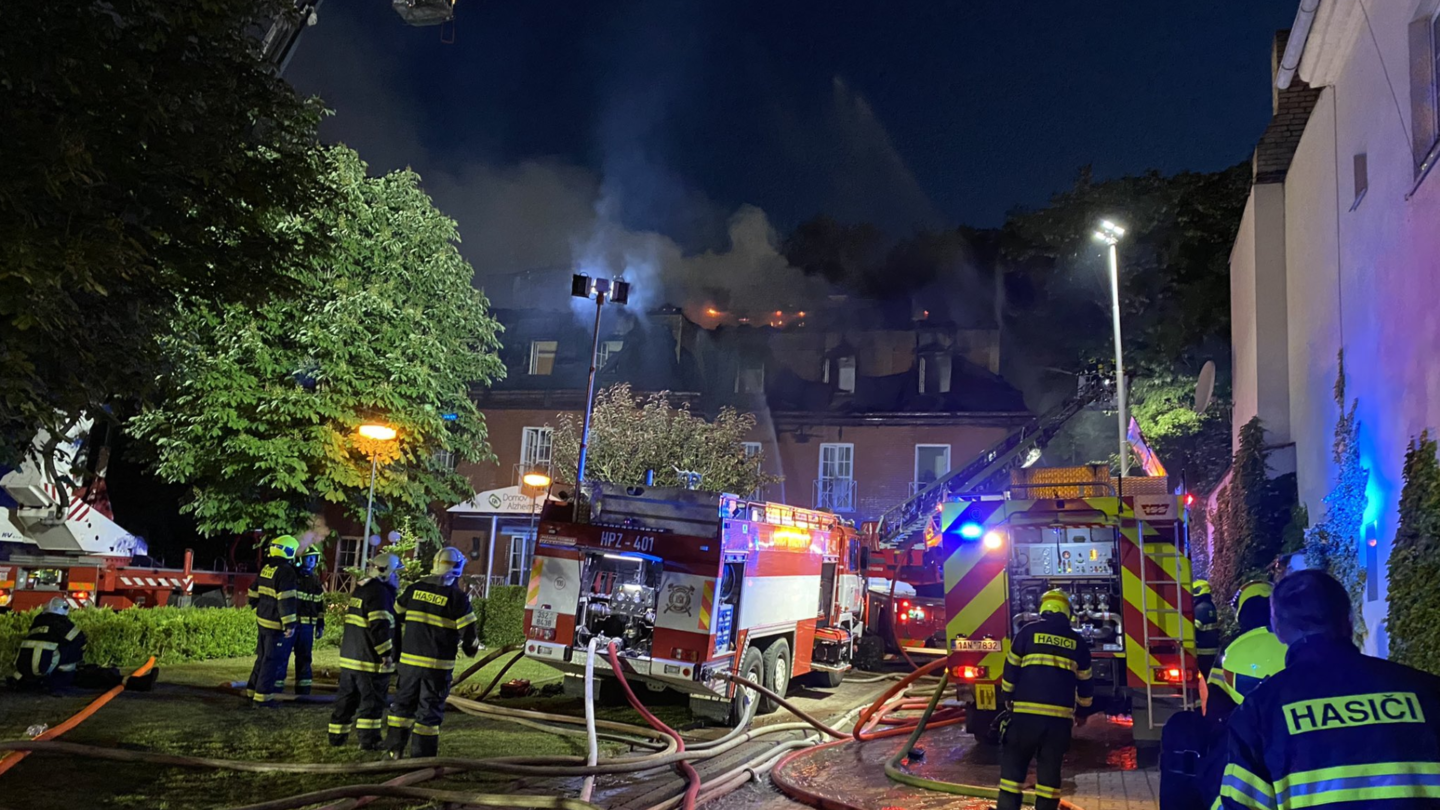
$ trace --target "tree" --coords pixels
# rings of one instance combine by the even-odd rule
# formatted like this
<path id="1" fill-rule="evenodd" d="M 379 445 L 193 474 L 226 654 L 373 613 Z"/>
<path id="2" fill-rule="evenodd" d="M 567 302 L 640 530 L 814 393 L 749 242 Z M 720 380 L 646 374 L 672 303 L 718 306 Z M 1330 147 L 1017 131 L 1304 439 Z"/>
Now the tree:
<path id="1" fill-rule="evenodd" d="M 1440 465 L 1437 461 L 1437 444 L 1427 431 L 1410 443 L 1404 462 L 1404 482 L 1399 505 L 1399 523 L 1388 563 L 1388 617 L 1390 659 L 1440 675 L 1440 624 L 1435 621 L 1440 612 L 1440 590 L 1434 586 L 1440 581 Z"/>
<path id="2" fill-rule="evenodd" d="M 202 532 L 293 531 L 326 503 L 346 504 L 352 514 L 363 514 L 370 464 L 351 437 L 358 423 L 379 419 L 399 429 L 398 445 L 382 465 L 376 492 L 378 512 L 411 521 L 418 531 L 436 531 L 425 510 L 434 502 L 455 503 L 472 494 L 467 481 L 436 457 L 442 450 L 470 463 L 488 457 L 485 424 L 469 395 L 471 384 L 485 384 L 504 373 L 497 354 L 499 325 L 487 314 L 485 297 L 471 286 L 473 271 L 456 250 L 456 224 L 435 209 L 411 170 L 367 178 L 365 164 L 350 150 L 339 146 L 325 152 L 325 180 L 334 201 L 288 219 L 280 225 L 299 241 L 321 240 L 331 246 L 324 254 L 290 268 L 294 290 L 255 307 L 186 301 L 163 345 L 171 370 L 163 380 L 168 397 L 133 419 L 134 431 L 153 445 L 160 476 L 193 487 L 189 505 Z"/>
<path id="3" fill-rule="evenodd" d="M 667 391 L 640 397 L 632 392 L 628 384 L 618 384 L 596 393 L 586 465 L 586 479 L 624 485 L 643 485 L 647 471 L 654 471 L 656 486 L 683 487 L 680 471 L 700 474 L 699 489 L 745 495 L 779 479 L 763 472 L 763 456 L 746 456 L 743 443 L 755 424 L 755 416 L 724 407 L 711 422 L 694 415 L 687 406 L 673 407 Z M 575 481 L 583 416 L 562 413 L 554 437 L 554 460 L 563 478 Z"/>
<path id="4" fill-rule="evenodd" d="M 1323 520 L 1306 531 L 1305 540 L 1306 563 L 1311 567 L 1326 570 L 1346 586 L 1356 610 L 1361 609 L 1366 574 L 1360 555 L 1360 540 L 1367 499 L 1366 488 L 1370 472 L 1361 465 L 1358 441 L 1357 399 L 1346 409 L 1343 350 L 1338 357 L 1337 378 L 1333 393 L 1339 409 L 1332 448 L 1332 459 L 1336 467 L 1336 477 L 1333 489 L 1324 497 L 1325 515 Z M 1357 635 L 1364 636 L 1364 624 L 1357 622 Z"/>
<path id="5" fill-rule="evenodd" d="M 1131 410 L 1151 448 L 1167 465 L 1171 474 L 1183 475 L 1190 491 L 1209 492 L 1223 474 L 1230 462 L 1229 444 L 1230 438 L 1229 402 L 1214 399 L 1203 413 L 1198 413 L 1192 408 L 1195 389 L 1195 378 L 1172 371 L 1156 370 L 1148 376 L 1133 382 L 1130 391 L 1135 404 Z"/>
<path id="6" fill-rule="evenodd" d="M 109 2 L 31 2 L 6 9 L 4 44 L 0 49 L 0 125 L 8 156 L 0 180 L 0 464 L 17 458 L 40 427 L 57 436 L 82 410 L 97 418 L 151 395 L 161 369 L 156 335 L 164 332 L 177 299 L 254 302 L 277 285 L 282 261 L 324 247 L 296 231 L 273 228 L 277 216 L 309 206 L 321 186 L 314 155 L 319 103 L 304 101 L 257 56 L 256 27 L 294 5 L 280 0 L 113 0 Z"/>

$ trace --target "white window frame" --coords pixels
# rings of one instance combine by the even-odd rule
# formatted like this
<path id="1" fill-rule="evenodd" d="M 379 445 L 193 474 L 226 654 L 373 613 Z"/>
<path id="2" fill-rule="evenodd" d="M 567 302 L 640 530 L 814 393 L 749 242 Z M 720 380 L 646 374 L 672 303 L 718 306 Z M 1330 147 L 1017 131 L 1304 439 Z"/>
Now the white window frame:
<path id="1" fill-rule="evenodd" d="M 530 355 L 528 373 L 533 376 L 548 376 L 553 375 L 555 359 L 558 352 L 558 340 L 531 340 L 530 345 Z M 540 370 L 541 359 L 548 352 L 550 364 L 548 369 L 544 371 Z M 546 346 L 550 348 L 542 348 Z"/>
<path id="2" fill-rule="evenodd" d="M 602 368 L 608 363 L 612 356 L 622 350 L 624 344 L 622 340 L 615 340 L 604 340 L 600 342 L 597 348 L 597 368 Z"/>
<path id="3" fill-rule="evenodd" d="M 336 570 L 342 571 L 348 568 L 354 568 L 359 566 L 360 553 L 362 538 L 355 536 L 340 536 L 338 540 L 336 550 Z"/>
<path id="4" fill-rule="evenodd" d="M 550 468 L 553 460 L 553 428 L 546 426 L 527 426 L 522 428 L 520 459 L 520 466 L 523 471 L 538 467 Z"/>
<path id="5" fill-rule="evenodd" d="M 825 486 L 825 482 L 835 481 L 850 484 L 854 483 L 855 462 L 854 443 L 820 443 L 818 454 L 817 483 L 822 490 Z M 833 453 L 843 451 L 842 458 L 832 458 L 829 463 L 832 471 L 838 473 L 842 471 L 846 474 L 835 474 L 827 475 L 827 453 Z M 836 508 L 835 511 L 853 511 L 856 505 L 852 501 L 847 508 Z"/>
<path id="6" fill-rule="evenodd" d="M 533 539 L 527 532 L 518 532 L 510 531 L 505 534 L 510 540 L 510 544 L 506 583 L 510 585 L 527 585 L 534 552 Z"/>
<path id="7" fill-rule="evenodd" d="M 847 355 L 836 358 L 836 390 L 843 393 L 854 393 L 856 387 L 857 371 L 857 358 L 852 355 Z"/>
<path id="8" fill-rule="evenodd" d="M 438 467 L 446 470 L 455 471 L 458 458 L 454 450 L 442 449 L 437 449 L 434 455 L 435 461 Z"/>
<path id="9" fill-rule="evenodd" d="M 754 458 L 761 457 L 763 453 L 763 444 L 760 442 L 753 442 L 747 441 L 743 443 L 744 458 L 748 460 Z M 763 500 L 763 494 L 762 489 L 756 489 L 747 496 L 752 500 Z M 762 461 L 757 460 L 757 466 L 761 465 Z"/>
<path id="10" fill-rule="evenodd" d="M 950 463 L 952 448 L 951 444 L 927 443 L 917 443 L 914 447 L 914 457 L 913 476 L 912 480 L 918 484 L 921 482 L 920 454 L 923 448 L 944 448 L 945 452 L 945 465 L 948 469 Z"/>

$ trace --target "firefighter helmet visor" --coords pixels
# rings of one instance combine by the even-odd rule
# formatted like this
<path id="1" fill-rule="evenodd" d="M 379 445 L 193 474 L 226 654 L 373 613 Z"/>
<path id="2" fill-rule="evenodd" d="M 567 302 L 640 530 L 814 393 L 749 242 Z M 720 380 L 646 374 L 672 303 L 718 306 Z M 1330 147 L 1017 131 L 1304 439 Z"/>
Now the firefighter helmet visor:
<path id="1" fill-rule="evenodd" d="M 1065 591 L 1058 589 L 1052 589 L 1042 596 L 1039 608 L 1039 613 L 1057 612 L 1069 617 L 1071 613 L 1071 605 L 1070 598 Z"/>
<path id="2" fill-rule="evenodd" d="M 432 574 L 444 578 L 449 582 L 459 578 L 463 572 L 467 559 L 464 553 L 455 547 L 446 547 L 437 552 L 432 563 Z"/>
<path id="3" fill-rule="evenodd" d="M 282 557 L 288 560 L 294 560 L 297 554 L 299 547 L 299 543 L 293 536 L 287 535 L 283 535 L 272 539 L 269 549 L 269 556 L 274 557 Z"/>

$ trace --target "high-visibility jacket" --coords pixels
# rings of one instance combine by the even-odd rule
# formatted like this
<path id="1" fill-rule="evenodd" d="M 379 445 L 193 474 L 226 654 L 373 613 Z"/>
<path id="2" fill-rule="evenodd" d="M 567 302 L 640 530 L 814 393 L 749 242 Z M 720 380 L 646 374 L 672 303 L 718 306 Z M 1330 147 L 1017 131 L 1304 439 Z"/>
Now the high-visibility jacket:
<path id="1" fill-rule="evenodd" d="M 411 584 L 396 601 L 395 610 L 400 638 L 397 644 L 400 650 L 399 664 L 447 670 L 453 669 L 457 649 L 463 646 L 467 654 L 475 654 L 479 646 L 475 625 L 476 619 L 466 592 L 456 587 L 441 584 L 436 576 Z"/>
<path id="2" fill-rule="evenodd" d="M 1285 668 L 1252 691 L 1230 720 L 1228 754 L 1219 803 L 1229 810 L 1279 810 L 1291 808 L 1334 807 L 1340 809 L 1405 810 L 1440 807 L 1440 678 L 1387 660 L 1362 655 L 1349 640 L 1309 636 L 1288 648 Z"/>
<path id="3" fill-rule="evenodd" d="M 1004 701 L 1013 701 L 1013 712 L 1073 719 L 1075 706 L 1088 707 L 1092 704 L 1091 657 L 1087 642 L 1072 629 L 1068 618 L 1061 613 L 1045 613 L 1041 619 L 1024 626 L 1016 636 L 1007 655 L 1001 685 Z"/>
<path id="4" fill-rule="evenodd" d="M 1235 638 L 1226 648 L 1223 654 L 1212 668 L 1208 680 L 1213 695 L 1217 696 L 1222 694 L 1237 706 L 1266 678 L 1277 673 L 1285 668 L 1286 646 L 1266 627 L 1257 627 Z"/>
<path id="5" fill-rule="evenodd" d="M 1219 643 L 1220 635 L 1217 609 L 1210 594 L 1194 597 L 1195 637 L 1196 655 L 1201 656 L 1216 656 L 1219 652 Z"/>
<path id="6" fill-rule="evenodd" d="M 314 625 L 316 637 L 323 635 L 324 629 L 325 607 L 323 586 L 318 575 L 312 572 L 304 573 L 297 571 L 297 615 L 299 624 Z"/>
<path id="7" fill-rule="evenodd" d="M 53 613 L 40 613 L 33 621 L 25 638 L 20 642 L 15 664 L 16 671 L 26 678 L 43 678 L 56 671 L 74 671 L 80 659 L 87 639 L 67 616 Z"/>
<path id="8" fill-rule="evenodd" d="M 262 628 L 274 630 L 288 630 L 298 623 L 297 571 L 291 563 L 283 559 L 272 557 L 266 560 L 255 583 L 248 592 L 248 604 L 256 610 L 257 622 Z"/>
<path id="9" fill-rule="evenodd" d="M 395 626 L 394 606 L 396 591 L 388 582 L 373 578 L 364 581 L 352 592 L 346 615 L 340 650 L 342 668 L 372 673 L 393 671 L 393 661 L 387 666 L 382 661 L 388 656 L 393 658 Z"/>

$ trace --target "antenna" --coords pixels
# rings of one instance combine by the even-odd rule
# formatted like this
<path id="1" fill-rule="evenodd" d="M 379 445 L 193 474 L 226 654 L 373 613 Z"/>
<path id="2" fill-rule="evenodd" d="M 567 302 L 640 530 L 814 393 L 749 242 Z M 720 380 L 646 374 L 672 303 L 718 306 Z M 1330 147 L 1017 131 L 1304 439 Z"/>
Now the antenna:
<path id="1" fill-rule="evenodd" d="M 1197 382 L 1194 405 L 1194 412 L 1199 413 L 1204 413 L 1211 403 L 1214 390 L 1216 371 L 1216 366 L 1213 360 L 1207 360 L 1201 370 Z"/>

